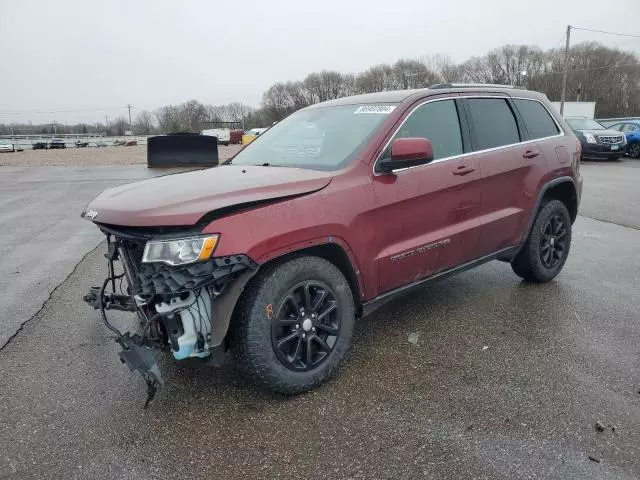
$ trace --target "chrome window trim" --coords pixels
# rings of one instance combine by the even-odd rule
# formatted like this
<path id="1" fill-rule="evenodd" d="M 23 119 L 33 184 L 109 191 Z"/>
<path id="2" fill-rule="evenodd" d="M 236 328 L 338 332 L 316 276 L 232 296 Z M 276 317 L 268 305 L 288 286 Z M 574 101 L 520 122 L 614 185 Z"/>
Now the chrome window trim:
<path id="1" fill-rule="evenodd" d="M 512 99 L 524 100 L 537 102 L 542 105 L 553 120 L 559 130 L 558 134 L 515 143 L 461 154 L 442 158 L 433 161 L 426 164 L 392 170 L 390 173 L 396 173 L 417 168 L 426 167 L 434 164 L 479 154 L 495 151 L 520 145 L 524 145 L 535 142 L 561 137 L 566 135 L 564 130 L 555 117 L 543 102 L 535 99 L 524 97 L 515 97 L 499 95 L 488 95 L 464 94 L 460 95 L 452 94 L 451 96 L 428 99 L 415 106 L 397 127 L 376 158 L 372 167 L 372 172 L 374 177 L 386 175 L 389 173 L 376 173 L 375 168 L 382 155 L 404 124 L 413 114 L 416 110 L 426 104 L 439 101 L 452 100 L 464 98 L 466 99 L 485 98 L 495 99 L 496 98 L 507 100 Z"/>

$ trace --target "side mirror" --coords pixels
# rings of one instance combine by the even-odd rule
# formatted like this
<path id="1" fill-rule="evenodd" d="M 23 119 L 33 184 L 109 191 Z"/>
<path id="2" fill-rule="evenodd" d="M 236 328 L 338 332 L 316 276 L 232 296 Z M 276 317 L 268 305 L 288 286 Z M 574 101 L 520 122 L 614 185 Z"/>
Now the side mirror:
<path id="1" fill-rule="evenodd" d="M 378 170 L 385 173 L 390 173 L 396 170 L 426 164 L 433 161 L 433 150 L 431 140 L 421 137 L 413 137 L 411 138 L 398 138 L 394 140 L 391 145 L 391 157 L 386 159 L 381 160 L 378 164 Z"/>

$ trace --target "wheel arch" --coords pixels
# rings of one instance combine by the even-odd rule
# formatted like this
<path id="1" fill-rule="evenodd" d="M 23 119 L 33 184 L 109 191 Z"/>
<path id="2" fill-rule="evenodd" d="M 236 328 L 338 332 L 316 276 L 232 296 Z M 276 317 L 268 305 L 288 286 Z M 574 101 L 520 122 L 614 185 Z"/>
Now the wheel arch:
<path id="1" fill-rule="evenodd" d="M 631 158 L 636 158 L 631 155 L 631 150 L 632 146 L 636 145 L 640 145 L 640 137 L 638 138 L 634 138 L 630 140 L 629 141 L 627 147 L 627 152 Z"/>
<path id="2" fill-rule="evenodd" d="M 269 258 L 259 265 L 257 269 L 241 274 L 230 287 L 226 293 L 220 296 L 212 305 L 212 337 L 211 342 L 212 346 L 222 345 L 226 338 L 245 289 L 252 279 L 259 273 L 297 257 L 306 256 L 315 256 L 327 260 L 342 272 L 350 286 L 356 309 L 356 317 L 362 316 L 363 308 L 362 296 L 363 292 L 358 269 L 348 247 L 343 246 L 332 238 L 332 242 L 319 243 L 307 242 L 313 244 L 298 248 L 290 247 Z"/>
<path id="3" fill-rule="evenodd" d="M 577 190 L 573 178 L 569 177 L 562 177 L 553 180 L 544 185 L 538 200 L 534 214 L 534 218 L 538 211 L 545 202 L 549 200 L 559 200 L 563 202 L 569 212 L 572 224 L 574 223 L 577 217 L 578 207 L 578 201 Z"/>
<path id="4" fill-rule="evenodd" d="M 352 294 L 356 308 L 357 315 L 360 316 L 362 311 L 362 299 L 363 293 L 362 284 L 360 278 L 360 273 L 355 260 L 348 246 L 335 237 L 328 237 L 331 241 L 319 242 L 308 242 L 306 246 L 291 247 L 271 257 L 265 262 L 261 264 L 260 268 L 265 268 L 276 264 L 280 264 L 297 257 L 304 256 L 314 256 L 322 258 L 328 261 L 338 268 L 348 281 Z"/>
<path id="5" fill-rule="evenodd" d="M 530 234 L 539 211 L 547 201 L 556 199 L 562 201 L 567 206 L 572 224 L 577 217 L 578 203 L 577 189 L 573 178 L 569 176 L 564 176 L 550 180 L 541 187 L 526 230 L 521 242 L 520 248 L 511 255 L 500 260 L 511 262 L 520 251 L 526 242 Z"/>

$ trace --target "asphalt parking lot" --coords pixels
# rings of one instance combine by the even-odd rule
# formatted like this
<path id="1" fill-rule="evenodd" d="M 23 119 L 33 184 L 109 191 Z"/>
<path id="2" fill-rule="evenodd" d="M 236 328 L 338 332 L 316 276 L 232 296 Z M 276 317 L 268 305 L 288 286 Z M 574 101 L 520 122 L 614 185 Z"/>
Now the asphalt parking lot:
<path id="1" fill-rule="evenodd" d="M 176 172 L 181 170 L 154 170 L 142 165 L 122 165 L 115 167 L 107 165 L 84 166 L 29 167 L 0 167 L 0 290 L 4 299 L 0 304 L 0 349 L 21 326 L 39 310 L 54 288 L 68 276 L 78 262 L 103 239 L 103 235 L 92 225 L 79 217 L 84 206 L 99 193 L 107 187 Z"/>
<path id="2" fill-rule="evenodd" d="M 196 362 L 161 362 L 166 384 L 148 410 L 142 410 L 145 394 L 144 382 L 117 361 L 117 348 L 98 318 L 80 299 L 86 287 L 103 280 L 105 267 L 101 249 L 91 250 L 100 239 L 82 228 L 78 213 L 92 192 L 123 180 L 120 176 L 79 188 L 72 182 L 46 190 L 47 171 L 42 170 L 40 183 L 17 185 L 20 176 L 0 176 L 1 207 L 0 224 L 10 223 L 18 230 L 2 231 L 0 332 L 23 327 L 0 351 L 0 478 L 41 478 L 158 479 L 185 477 L 218 478 L 484 478 L 640 479 L 640 193 L 640 162 L 628 161 L 583 164 L 585 186 L 569 259 L 558 279 L 546 285 L 530 285 L 520 282 L 507 264 L 495 262 L 454 277 L 386 305 L 357 326 L 349 361 L 340 375 L 316 391 L 288 399 L 254 390 L 229 363 L 218 369 Z M 13 279 L 6 258 L 16 249 L 28 256 L 33 232 L 39 232 L 38 251 L 61 247 L 60 262 L 45 263 L 39 280 L 36 256 L 27 284 Z M 43 216 L 30 217 L 28 207 L 14 217 L 8 209 L 39 197 L 39 210 L 58 203 L 65 209 L 51 207 L 49 229 L 73 217 L 50 237 L 44 235 Z M 21 292 L 42 281 L 43 299 L 26 298 Z M 82 238 L 76 244 L 62 246 L 70 229 Z M 408 334 L 418 334 L 417 346 L 408 342 Z M 594 429 L 599 421 L 605 431 Z"/>

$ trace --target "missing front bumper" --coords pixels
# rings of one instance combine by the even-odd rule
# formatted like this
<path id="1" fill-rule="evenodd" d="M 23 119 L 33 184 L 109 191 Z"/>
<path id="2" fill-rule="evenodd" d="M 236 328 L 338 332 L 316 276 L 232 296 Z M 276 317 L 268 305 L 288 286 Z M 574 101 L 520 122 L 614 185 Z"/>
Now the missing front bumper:
<path id="1" fill-rule="evenodd" d="M 115 335 L 115 340 L 123 348 L 118 357 L 132 370 L 140 373 L 147 386 L 146 408 L 163 382 L 157 360 L 160 350 L 171 350 L 177 360 L 192 357 L 203 358 L 216 365 L 221 363 L 224 352 L 223 340 L 226 334 L 233 308 L 245 284 L 257 272 L 257 265 L 246 255 L 214 258 L 206 262 L 180 267 L 172 267 L 162 264 L 142 264 L 138 254 L 140 245 L 108 234 L 108 251 L 105 255 L 108 262 L 108 275 L 101 287 L 92 287 L 84 297 L 85 302 L 100 312 L 104 323 Z M 137 333 L 122 333 L 110 323 L 106 313 L 110 310 L 127 311 L 137 314 L 140 321 L 140 328 Z M 123 273 L 116 276 L 114 262 L 122 261 Z M 124 292 L 121 283 L 125 276 L 127 285 Z"/>

